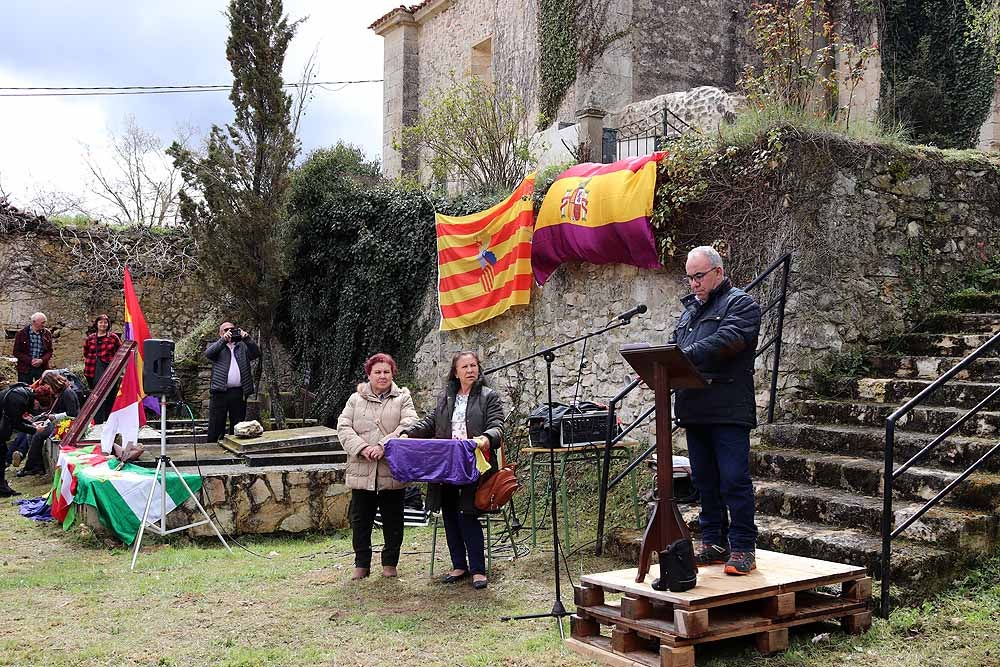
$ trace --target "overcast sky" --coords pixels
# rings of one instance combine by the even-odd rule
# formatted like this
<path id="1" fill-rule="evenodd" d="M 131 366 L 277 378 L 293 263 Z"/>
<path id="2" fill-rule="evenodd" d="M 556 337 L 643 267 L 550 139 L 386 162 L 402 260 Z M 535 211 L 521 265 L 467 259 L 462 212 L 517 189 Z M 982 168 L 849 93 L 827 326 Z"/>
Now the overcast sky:
<path id="1" fill-rule="evenodd" d="M 90 86 L 230 84 L 231 76 L 224 49 L 228 33 L 224 0 L 90 0 L 4 0 L 4 19 L 0 23 L 0 86 Z M 168 145 L 178 126 L 192 126 L 205 134 L 212 123 L 223 124 L 231 120 L 232 110 L 226 92 L 135 96 L 0 98 L 0 183 L 18 204 L 26 204 L 38 188 L 81 193 L 88 181 L 80 158 L 85 144 L 100 154 L 111 130 L 119 130 L 126 115 L 134 115 L 138 126 L 156 133 Z M 318 80 L 333 81 L 382 78 L 382 39 L 366 27 L 401 0 L 284 0 L 285 11 L 292 19 L 308 17 L 291 44 L 285 65 L 285 80 L 296 81 L 310 52 L 317 50 Z M 361 146 L 370 157 L 380 157 L 382 124 L 382 83 L 349 85 L 340 91 L 316 89 L 300 130 L 304 152 L 342 140 Z"/>

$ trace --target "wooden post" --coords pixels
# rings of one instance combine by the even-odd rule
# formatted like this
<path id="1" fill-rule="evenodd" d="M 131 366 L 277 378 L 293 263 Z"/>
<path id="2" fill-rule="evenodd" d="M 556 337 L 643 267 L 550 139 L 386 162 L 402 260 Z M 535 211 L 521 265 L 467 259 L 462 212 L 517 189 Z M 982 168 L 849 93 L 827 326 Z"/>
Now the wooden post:
<path id="1" fill-rule="evenodd" d="M 652 615 L 652 606 L 651 601 L 647 598 L 624 595 L 621 600 L 620 610 L 622 618 L 633 620 L 638 620 L 646 618 Z"/>
<path id="2" fill-rule="evenodd" d="M 771 630 L 755 635 L 755 641 L 757 649 L 760 653 L 766 655 L 787 649 L 789 644 L 788 628 L 781 628 L 776 630 Z"/>
<path id="3" fill-rule="evenodd" d="M 768 618 L 774 619 L 789 616 L 795 613 L 796 607 L 795 592 L 776 595 L 765 600 L 764 604 L 763 615 Z"/>
<path id="4" fill-rule="evenodd" d="M 613 650 L 618 653 L 627 653 L 635 651 L 642 648 L 642 642 L 635 631 L 624 627 L 620 627 L 615 625 L 612 632 L 611 645 Z"/>
<path id="5" fill-rule="evenodd" d="M 660 652 L 660 667 L 695 667 L 695 650 L 693 646 L 677 647 L 673 647 L 665 645 L 661 645 Z"/>
<path id="6" fill-rule="evenodd" d="M 585 583 L 582 583 L 578 586 L 574 587 L 574 603 L 577 607 L 581 607 L 603 605 L 605 601 L 603 588 Z"/>
<path id="7" fill-rule="evenodd" d="M 708 631 L 709 623 L 709 611 L 704 609 L 689 611 L 690 610 L 674 609 L 674 621 L 677 634 L 682 637 L 688 638 L 700 636 Z"/>
<path id="8" fill-rule="evenodd" d="M 870 628 L 872 623 L 872 615 L 871 611 L 866 611 L 844 617 L 841 619 L 843 630 L 849 634 L 861 634 Z"/>
<path id="9" fill-rule="evenodd" d="M 872 579 L 868 576 L 857 580 L 844 582 L 842 586 L 842 597 L 849 600 L 861 602 L 869 600 L 872 596 Z"/>
<path id="10" fill-rule="evenodd" d="M 574 614 L 570 618 L 570 624 L 571 636 L 577 638 L 588 637 L 598 635 L 600 631 L 599 623 L 593 619 Z"/>

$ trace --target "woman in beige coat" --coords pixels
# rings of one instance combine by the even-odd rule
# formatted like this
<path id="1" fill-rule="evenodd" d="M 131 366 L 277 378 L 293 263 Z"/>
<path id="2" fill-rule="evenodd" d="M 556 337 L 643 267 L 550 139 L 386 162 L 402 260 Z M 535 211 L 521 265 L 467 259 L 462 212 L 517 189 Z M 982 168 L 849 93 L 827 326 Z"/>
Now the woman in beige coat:
<path id="1" fill-rule="evenodd" d="M 348 456 L 346 482 L 352 493 L 350 516 L 355 563 L 352 579 L 357 580 L 369 576 L 372 555 L 371 537 L 376 511 L 380 511 L 384 541 L 381 557 L 383 577 L 395 577 L 403 538 L 404 485 L 393 478 L 384 457 L 384 443 L 418 420 L 409 389 L 398 387 L 393 381 L 397 368 L 395 361 L 388 354 L 378 353 L 367 359 L 364 368 L 369 381 L 358 385 L 357 391 L 350 397 L 338 420 L 338 439 Z"/>

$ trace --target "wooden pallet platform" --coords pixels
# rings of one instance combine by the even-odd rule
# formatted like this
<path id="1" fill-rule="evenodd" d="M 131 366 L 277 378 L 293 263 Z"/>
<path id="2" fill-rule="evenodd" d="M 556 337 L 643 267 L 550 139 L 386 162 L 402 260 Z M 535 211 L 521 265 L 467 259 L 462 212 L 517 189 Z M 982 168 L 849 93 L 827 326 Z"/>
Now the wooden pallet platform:
<path id="1" fill-rule="evenodd" d="M 840 618 L 846 632 L 861 633 L 871 625 L 871 581 L 863 568 L 762 550 L 756 551 L 758 570 L 741 577 L 725 575 L 722 565 L 700 568 L 697 587 L 685 592 L 656 591 L 649 587 L 659 567 L 655 567 L 642 583 L 635 583 L 636 568 L 583 576 L 574 594 L 577 612 L 571 619 L 571 636 L 566 643 L 572 650 L 610 665 L 677 667 L 694 665 L 694 645 L 742 636 L 752 637 L 761 653 L 772 653 L 787 648 L 789 627 Z M 839 585 L 840 595 L 814 590 Z M 620 601 L 606 600 L 606 594 L 621 595 Z M 602 625 L 611 628 L 610 636 L 601 634 Z"/>

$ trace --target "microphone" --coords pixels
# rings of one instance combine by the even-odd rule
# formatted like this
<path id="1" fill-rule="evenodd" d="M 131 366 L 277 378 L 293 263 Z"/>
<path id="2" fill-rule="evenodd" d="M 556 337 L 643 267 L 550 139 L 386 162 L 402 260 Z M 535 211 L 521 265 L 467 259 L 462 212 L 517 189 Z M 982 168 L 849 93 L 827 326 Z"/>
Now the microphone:
<path id="1" fill-rule="evenodd" d="M 617 315 L 614 319 L 627 323 L 631 320 L 633 316 L 647 312 L 647 308 L 645 304 L 640 304 L 621 314 Z"/>

